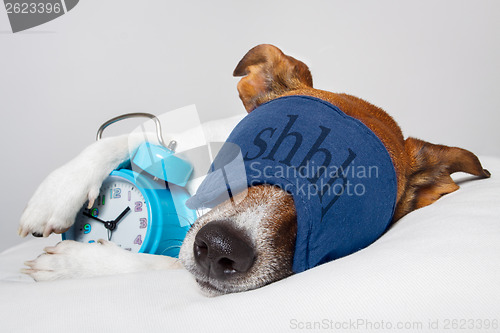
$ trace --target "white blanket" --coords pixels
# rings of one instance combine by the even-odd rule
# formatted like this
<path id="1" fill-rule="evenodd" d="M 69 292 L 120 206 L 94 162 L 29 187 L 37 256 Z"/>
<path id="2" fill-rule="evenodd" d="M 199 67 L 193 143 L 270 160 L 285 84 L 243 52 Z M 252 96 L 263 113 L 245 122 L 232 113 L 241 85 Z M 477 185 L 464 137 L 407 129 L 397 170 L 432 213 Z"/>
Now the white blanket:
<path id="1" fill-rule="evenodd" d="M 491 179 L 460 182 L 461 189 L 444 197 L 434 204 L 414 212 L 403 218 L 375 243 L 359 252 L 253 291 L 212 298 L 201 296 L 191 275 L 183 270 L 146 272 L 94 278 L 35 283 L 29 277 L 19 273 L 24 261 L 32 259 L 42 252 L 43 247 L 58 242 L 61 237 L 54 235 L 46 239 L 34 239 L 0 253 L 0 315 L 2 332 L 172 332 L 186 331 L 249 332 L 262 331 L 269 332 L 327 330 L 334 331 L 427 331 L 494 332 L 500 329 L 500 159 L 483 157 L 480 161 L 493 174 Z M 459 175 L 460 179 L 471 180 L 469 176 Z"/>

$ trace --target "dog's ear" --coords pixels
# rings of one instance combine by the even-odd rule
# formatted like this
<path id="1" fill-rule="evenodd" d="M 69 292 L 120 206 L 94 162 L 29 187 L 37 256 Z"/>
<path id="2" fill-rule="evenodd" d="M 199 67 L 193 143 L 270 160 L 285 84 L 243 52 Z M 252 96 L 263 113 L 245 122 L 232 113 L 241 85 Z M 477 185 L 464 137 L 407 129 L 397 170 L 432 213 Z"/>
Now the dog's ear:
<path id="1" fill-rule="evenodd" d="M 414 210 L 431 204 L 438 200 L 442 196 L 456 191 L 459 187 L 453 180 L 450 175 L 456 172 L 463 172 L 484 178 L 489 178 L 491 175 L 489 171 L 483 168 L 477 156 L 470 151 L 460 148 L 434 144 L 410 137 L 405 142 L 405 148 L 410 158 L 410 168 L 407 180 L 406 189 L 397 207 L 394 218 L 396 220 Z"/>
<path id="2" fill-rule="evenodd" d="M 261 44 L 251 49 L 240 61 L 233 72 L 233 76 L 244 76 L 239 82 L 237 87 L 239 92 L 240 97 L 247 111 L 250 112 L 261 104 L 280 96 L 287 92 L 308 87 L 312 87 L 312 76 L 307 66 L 303 63 L 290 56 L 285 55 L 282 51 L 273 45 L 265 44 Z"/>

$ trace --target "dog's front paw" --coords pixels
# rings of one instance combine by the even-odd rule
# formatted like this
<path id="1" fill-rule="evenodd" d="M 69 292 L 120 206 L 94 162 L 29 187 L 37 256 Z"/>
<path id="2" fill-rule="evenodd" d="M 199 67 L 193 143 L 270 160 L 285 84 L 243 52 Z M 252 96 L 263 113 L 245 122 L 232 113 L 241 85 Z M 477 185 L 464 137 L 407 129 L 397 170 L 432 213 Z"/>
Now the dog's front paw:
<path id="1" fill-rule="evenodd" d="M 61 233 L 69 229 L 74 222 L 77 213 L 88 200 L 90 208 L 98 195 L 102 183 L 112 170 L 128 159 L 129 155 L 129 142 L 127 136 L 121 136 L 101 140 L 87 147 L 83 152 L 70 162 L 51 173 L 40 185 L 30 200 L 21 217 L 18 233 L 23 237 L 31 233 L 35 236 L 49 236 L 52 232 Z M 131 149 L 138 145 L 139 140 L 131 142 Z"/>
<path id="2" fill-rule="evenodd" d="M 29 275 L 36 281 L 45 281 L 72 278 L 80 278 L 104 275 L 108 274 L 108 268 L 116 255 L 117 252 L 124 251 L 112 243 L 101 239 L 96 243 L 91 244 L 67 240 L 59 243 L 55 246 L 47 247 L 43 250 L 46 252 L 31 261 L 24 262 L 29 267 L 21 270 L 24 273 Z"/>
<path id="3" fill-rule="evenodd" d="M 74 222 L 76 215 L 88 199 L 91 204 L 99 192 L 101 179 L 95 180 L 91 172 L 82 170 L 74 163 L 70 163 L 51 173 L 40 185 L 28 203 L 20 219 L 19 235 L 24 237 L 30 233 L 38 237 L 42 236 L 47 237 L 53 232 L 58 233 L 62 233 L 69 229 Z"/>

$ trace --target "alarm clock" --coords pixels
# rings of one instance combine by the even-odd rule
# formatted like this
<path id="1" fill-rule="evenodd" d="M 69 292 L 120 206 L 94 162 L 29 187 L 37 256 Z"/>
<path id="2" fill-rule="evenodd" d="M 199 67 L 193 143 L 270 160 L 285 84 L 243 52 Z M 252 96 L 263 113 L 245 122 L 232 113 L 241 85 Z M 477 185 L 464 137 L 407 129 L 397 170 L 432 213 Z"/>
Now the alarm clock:
<path id="1" fill-rule="evenodd" d="M 141 116 L 149 117 L 157 122 L 157 130 L 158 140 L 162 145 L 157 145 L 146 142 L 139 146 L 126 166 L 114 171 L 104 180 L 97 198 L 91 207 L 86 204 L 77 214 L 74 225 L 62 236 L 64 240 L 68 239 L 82 242 L 93 243 L 100 239 L 106 239 L 127 250 L 134 252 L 156 254 L 177 257 L 185 235 L 196 218 L 196 212 L 186 207 L 185 202 L 190 196 L 184 187 L 189 179 L 193 169 L 190 163 L 174 155 L 174 142 L 170 143 L 168 147 L 163 143 L 159 122 L 154 115 L 139 113 L 133 113 L 114 118 L 102 125 L 98 132 L 98 141 L 103 129 L 112 123 L 125 118 Z"/>

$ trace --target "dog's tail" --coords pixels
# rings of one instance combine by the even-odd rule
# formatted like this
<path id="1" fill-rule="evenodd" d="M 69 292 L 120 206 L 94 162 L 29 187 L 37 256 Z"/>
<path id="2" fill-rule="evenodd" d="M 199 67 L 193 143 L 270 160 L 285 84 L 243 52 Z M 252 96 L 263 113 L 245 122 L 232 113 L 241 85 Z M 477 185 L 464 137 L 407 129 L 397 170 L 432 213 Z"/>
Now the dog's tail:
<path id="1" fill-rule="evenodd" d="M 273 45 L 265 44 L 261 44 L 251 49 L 240 61 L 233 72 L 234 77 L 244 76 L 238 84 L 238 89 L 240 96 L 247 111 L 250 112 L 259 105 L 291 91 L 313 86 L 312 76 L 307 66 L 303 63 L 290 56 L 285 55 L 282 51 Z"/>

